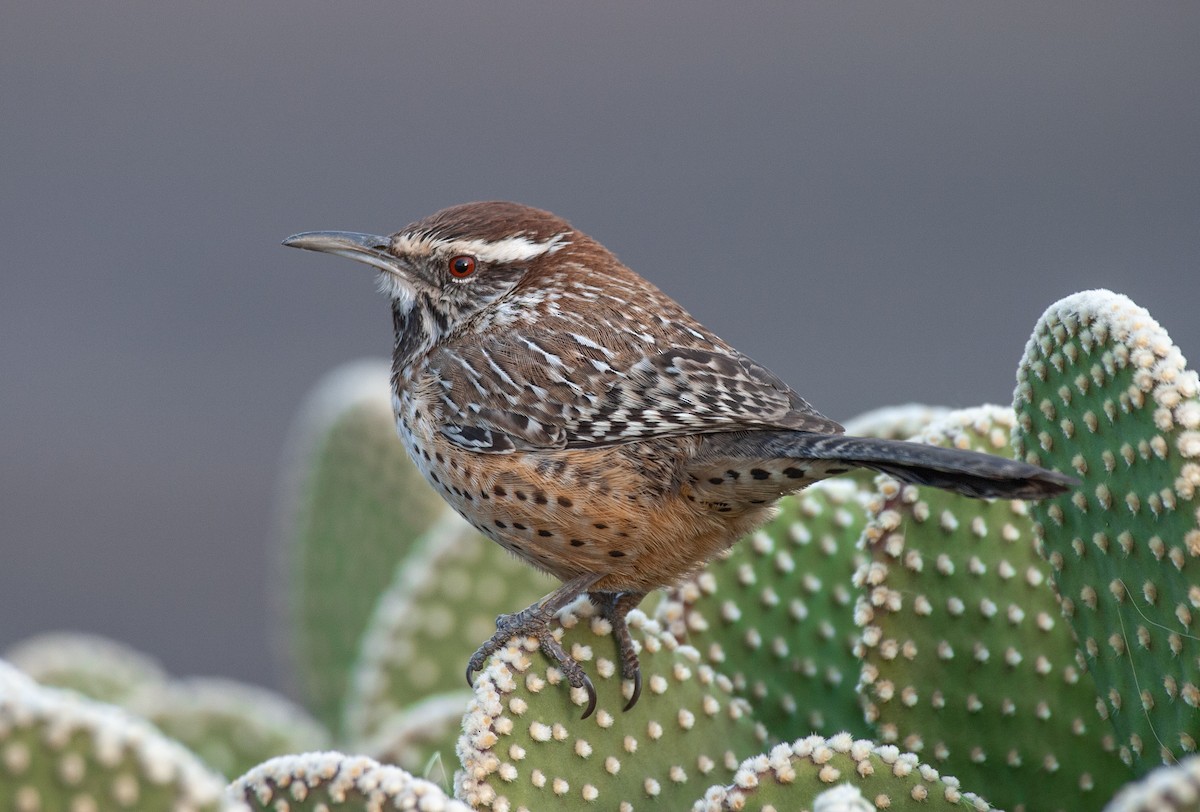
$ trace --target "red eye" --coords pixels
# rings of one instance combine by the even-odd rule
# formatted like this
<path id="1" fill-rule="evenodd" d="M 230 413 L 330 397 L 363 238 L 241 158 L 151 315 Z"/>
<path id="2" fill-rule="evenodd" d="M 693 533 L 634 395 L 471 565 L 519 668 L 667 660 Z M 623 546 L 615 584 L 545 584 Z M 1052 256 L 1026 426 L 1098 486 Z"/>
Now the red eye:
<path id="1" fill-rule="evenodd" d="M 452 276 L 456 278 L 465 278 L 471 276 L 476 270 L 477 263 L 474 257 L 467 255 L 459 255 L 452 258 L 449 262 L 449 271 Z"/>

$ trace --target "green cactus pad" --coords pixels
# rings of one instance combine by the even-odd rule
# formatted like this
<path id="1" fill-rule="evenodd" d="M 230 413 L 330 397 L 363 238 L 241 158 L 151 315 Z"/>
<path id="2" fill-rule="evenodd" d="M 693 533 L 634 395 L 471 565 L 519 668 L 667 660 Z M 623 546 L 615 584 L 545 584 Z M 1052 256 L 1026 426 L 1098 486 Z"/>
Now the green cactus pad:
<path id="1" fill-rule="evenodd" d="M 1073 295 L 1050 307 L 1040 319 L 1019 367 L 1015 406 L 1020 418 L 1013 439 L 1022 458 L 1078 475 L 1083 485 L 1072 493 L 1035 505 L 1033 514 L 1044 536 L 1044 547 L 1062 603 L 1099 689 L 1101 710 L 1115 726 L 1122 757 L 1141 772 L 1195 750 L 1200 727 L 1200 560 L 1200 384 L 1164 330 L 1142 309 L 1125 297 L 1104 290 Z"/>
<path id="2" fill-rule="evenodd" d="M 165 685 L 167 678 L 165 672 L 156 660 L 122 643 L 92 634 L 69 632 L 54 632 L 38 635 L 17 643 L 4 653 L 3 658 L 41 685 L 72 689 L 94 699 L 121 705 L 134 693 L 146 686 Z"/>
<path id="3" fill-rule="evenodd" d="M 768 753 L 744 760 L 729 786 L 713 786 L 693 808 L 694 812 L 791 810 L 821 812 L 872 812 L 876 810 L 990 810 L 989 804 L 974 794 L 961 792 L 957 780 L 919 762 L 915 755 L 901 752 L 893 745 L 878 746 L 868 740 L 855 740 L 845 732 L 828 739 L 816 735 L 776 746 Z"/>
<path id="4" fill-rule="evenodd" d="M 639 703 L 627 712 L 621 711 L 632 684 L 622 682 L 608 623 L 595 615 L 586 600 L 564 611 L 561 643 L 588 671 L 596 687 L 599 702 L 593 716 L 581 720 L 587 692 L 567 687 L 557 666 L 552 667 L 533 639 L 516 640 L 492 657 L 478 678 L 458 749 L 464 769 L 456 777 L 456 795 L 474 807 L 502 810 L 578 808 L 585 802 L 604 809 L 657 808 L 673 810 L 685 808 L 711 784 L 728 782 L 743 757 L 761 749 L 766 732 L 752 721 L 746 701 L 731 695 L 732 683 L 703 662 L 695 649 L 683 646 L 637 609 L 629 614 L 629 626 L 640 655 L 644 687 Z"/>
<path id="5" fill-rule="evenodd" d="M 555 589 L 559 582 L 525 563 L 477 532 L 455 514 L 448 514 L 430 530 L 396 572 L 395 580 L 382 596 L 366 631 L 347 697 L 344 730 L 349 741 L 371 741 L 391 717 L 424 698 L 461 684 L 466 690 L 463 674 L 466 664 L 477 648 L 494 634 L 496 615 L 519 611 Z"/>
<path id="6" fill-rule="evenodd" d="M 472 812 L 467 806 L 449 797 L 433 783 L 414 777 L 400 768 L 381 764 L 364 756 L 350 756 L 335 752 L 318 752 L 275 758 L 253 769 L 232 783 L 227 791 L 231 801 L 242 801 L 251 809 L 274 812 L 380 812 L 385 809 L 420 810 L 424 812 Z"/>
<path id="7" fill-rule="evenodd" d="M 1174 764 L 1159 767 L 1140 780 L 1123 788 L 1105 808 L 1103 812 L 1200 812 L 1200 756 L 1191 755 Z"/>
<path id="8" fill-rule="evenodd" d="M 288 598 L 288 634 L 299 673 L 300 690 L 313 713 L 332 729 L 338 729 L 346 685 L 367 621 L 399 562 L 434 519 L 450 509 L 424 481 L 397 438 L 391 404 L 388 365 L 385 361 L 364 361 L 338 368 L 323 379 L 306 401 L 292 430 L 284 476 L 284 550 L 281 556 Z"/>
<path id="9" fill-rule="evenodd" d="M 778 517 L 710 564 L 704 572 L 675 590 L 658 609 L 657 619 L 680 639 L 699 649 L 704 660 L 731 677 L 737 694 L 750 700 L 755 715 L 776 740 L 790 740 L 813 732 L 829 734 L 848 729 L 859 735 L 868 733 L 856 691 L 860 663 L 852 651 L 858 632 L 854 624 L 852 576 L 862 559 L 855 547 L 866 520 L 861 490 L 853 480 L 837 479 L 815 484 L 796 496 L 781 500 Z"/>
<path id="10" fill-rule="evenodd" d="M 901 744 L 1006 808 L 1078 810 L 1097 809 L 1130 774 L 1117 757 L 1109 728 L 1095 713 L 1095 684 L 1078 666 L 1071 630 L 1061 619 L 1045 563 L 1037 553 L 1032 524 L 1024 502 L 973 499 L 880 477 L 864 540 L 872 561 L 854 577 L 863 592 L 857 611 L 861 628 L 862 686 L 868 718 L 875 720 L 882 741 Z M 983 407 L 950 413 L 917 436 L 922 442 L 1009 456 L 1013 413 L 1004 407 Z"/>
<path id="11" fill-rule="evenodd" d="M 223 809 L 223 778 L 209 771 L 195 756 L 145 722 L 116 707 L 89 699 L 73 691 L 43 687 L 5 663 L 0 662 L 0 809 L 18 812 L 106 812 L 113 809 L 134 812 L 200 812 Z"/>
<path id="12" fill-rule="evenodd" d="M 449 789 L 452 785 L 454 772 L 460 767 L 455 747 L 461 734 L 464 713 L 473 695 L 465 686 L 463 691 L 430 696 L 391 716 L 371 739 L 356 744 L 355 749 L 383 763 L 395 765 Z"/>
<path id="13" fill-rule="evenodd" d="M 274 756 L 323 748 L 329 744 L 329 733 L 299 707 L 272 691 L 224 679 L 210 678 L 191 678 L 157 686 L 147 686 L 129 698 L 126 707 L 193 751 L 209 766 L 225 775 L 237 775 Z"/>

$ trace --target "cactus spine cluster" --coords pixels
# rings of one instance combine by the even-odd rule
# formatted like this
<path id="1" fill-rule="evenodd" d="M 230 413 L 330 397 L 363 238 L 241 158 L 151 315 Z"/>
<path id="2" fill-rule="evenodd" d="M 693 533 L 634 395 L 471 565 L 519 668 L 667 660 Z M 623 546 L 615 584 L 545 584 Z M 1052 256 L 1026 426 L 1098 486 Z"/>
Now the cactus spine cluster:
<path id="1" fill-rule="evenodd" d="M 936 489 L 899 484 L 887 476 L 878 479 L 864 539 L 871 560 L 855 576 L 863 592 L 856 612 L 861 625 L 862 691 L 868 716 L 885 742 L 898 743 L 951 773 L 1001 807 L 1068 811 L 1097 807 L 1131 776 L 1117 758 L 1110 731 L 1094 712 L 1095 688 L 1089 675 L 1077 665 L 1071 630 L 1062 620 L 1049 582 L 1049 567 L 1038 553 L 1026 503 L 1016 501 L 966 500 Z M 1007 455 L 1014 416 L 1009 408 L 983 407 L 955 412 L 935 421 L 914 439 L 933 444 Z"/>
<path id="2" fill-rule="evenodd" d="M 230 784 L 226 803 L 236 804 L 245 810 L 261 810 L 265 812 L 360 812 L 389 809 L 429 812 L 471 812 L 468 806 L 449 797 L 436 785 L 413 776 L 398 767 L 383 764 L 362 756 L 349 756 L 336 752 L 317 752 L 277 757 L 258 766 Z"/>
<path id="3" fill-rule="evenodd" d="M 184 747 L 166 737 L 148 723 L 113 706 L 85 698 L 76 692 L 42 686 L 0 661 L 0 808 L 17 812 L 53 812 L 57 810 L 89 812 L 112 809 L 175 810 L 179 812 L 212 812 L 223 808 L 224 781 Z"/>
<path id="4" fill-rule="evenodd" d="M 868 732 L 855 690 L 859 666 L 853 650 L 857 634 L 851 610 L 854 600 L 850 579 L 860 560 L 855 544 L 867 520 L 860 487 L 851 480 L 831 480 L 815 484 L 798 496 L 784 500 L 775 519 L 714 562 L 702 574 L 675 589 L 658 609 L 657 617 L 680 639 L 695 647 L 707 663 L 730 676 L 736 694 L 749 700 L 753 713 L 777 740 L 791 740 L 815 731 L 828 735 L 847 730 L 865 736 Z"/>
<path id="5" fill-rule="evenodd" d="M 961 792 L 957 778 L 940 776 L 935 769 L 920 763 L 916 756 L 889 745 L 878 745 L 866 740 L 855 740 L 847 733 L 827 738 L 812 736 L 776 746 L 767 753 L 747 759 L 739 767 L 730 785 L 713 787 L 693 807 L 694 812 L 729 812 L 747 810 L 810 809 L 816 812 L 872 812 L 877 809 L 974 810 L 982 812 L 993 808 L 976 795 Z"/>
<path id="6" fill-rule="evenodd" d="M 1200 384 L 1169 337 L 1147 312 L 1124 297 L 1104 290 L 1073 295 L 1049 308 L 1039 322 L 1020 363 L 1015 401 L 1020 417 L 1015 439 L 1018 453 L 1027 460 L 1074 473 L 1083 483 L 1076 491 L 1033 507 L 1058 592 L 1099 690 L 1098 708 L 1115 729 L 1122 758 L 1142 773 L 1159 761 L 1170 763 L 1195 750 L 1200 723 L 1200 579 Z"/>
<path id="7" fill-rule="evenodd" d="M 731 695 L 732 683 L 702 662 L 696 649 L 682 645 L 637 610 L 629 615 L 629 625 L 640 654 L 645 689 L 637 706 L 623 713 L 631 685 L 621 680 L 616 649 L 608 622 L 592 614 L 592 606 L 583 600 L 563 616 L 562 645 L 577 658 L 593 665 L 598 697 L 597 711 L 587 721 L 579 718 L 587 696 L 582 689 L 568 689 L 560 672 L 537 648 L 537 640 L 516 640 L 493 659 L 477 680 L 474 699 L 468 709 L 458 750 L 464 766 L 456 786 L 457 794 L 475 808 L 517 810 L 595 803 L 604 808 L 631 809 L 649 800 L 664 808 L 683 808 L 712 784 L 730 780 L 743 753 L 759 750 L 766 733 L 751 719 L 747 702 Z"/>

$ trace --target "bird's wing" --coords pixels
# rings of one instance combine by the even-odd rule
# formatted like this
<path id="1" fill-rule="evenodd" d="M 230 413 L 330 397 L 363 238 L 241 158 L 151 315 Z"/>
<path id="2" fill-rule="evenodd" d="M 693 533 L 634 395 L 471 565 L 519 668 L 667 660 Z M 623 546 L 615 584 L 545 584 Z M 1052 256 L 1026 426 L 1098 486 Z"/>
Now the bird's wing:
<path id="1" fill-rule="evenodd" d="M 440 347 L 429 357 L 430 370 L 443 388 L 443 434 L 464 448 L 491 453 L 558 448 L 595 448 L 659 438 L 755 429 L 793 429 L 826 434 L 841 433 L 841 426 L 821 415 L 774 374 L 714 336 L 688 327 L 669 332 L 670 344 L 637 336 L 575 330 L 565 335 L 538 331 L 508 331 Z"/>
<path id="2" fill-rule="evenodd" d="M 790 428 L 822 433 L 839 433 L 842 427 L 818 413 L 774 374 L 751 359 L 732 349 L 724 351 L 689 347 L 671 347 L 638 361 L 603 393 L 595 407 L 568 428 L 568 447 L 593 447 L 653 438 L 765 428 Z"/>

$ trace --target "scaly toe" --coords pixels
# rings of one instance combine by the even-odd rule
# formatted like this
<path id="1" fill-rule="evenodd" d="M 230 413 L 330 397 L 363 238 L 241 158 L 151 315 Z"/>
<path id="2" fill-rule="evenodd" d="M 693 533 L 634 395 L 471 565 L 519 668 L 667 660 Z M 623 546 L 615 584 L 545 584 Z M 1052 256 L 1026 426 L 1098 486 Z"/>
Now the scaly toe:
<path id="1" fill-rule="evenodd" d="M 509 644 L 513 638 L 526 636 L 536 638 L 543 652 L 560 667 L 567 682 L 573 688 L 583 688 L 587 694 L 587 703 L 582 719 L 587 719 L 594 713 L 598 702 L 596 689 L 581 665 L 570 656 L 554 636 L 549 627 L 550 613 L 541 606 L 535 605 L 521 612 L 498 616 L 497 621 L 497 630 L 493 637 L 481 645 L 468 662 L 465 673 L 468 685 L 474 688 L 474 674 L 481 671 L 489 657 Z"/>
<path id="2" fill-rule="evenodd" d="M 550 622 L 556 613 L 584 592 L 603 575 L 586 573 L 569 580 L 542 600 L 517 613 L 499 615 L 496 620 L 497 631 L 477 649 L 467 665 L 466 676 L 468 684 L 473 686 L 473 674 L 482 670 L 488 658 L 494 653 L 507 646 L 512 639 L 518 637 L 535 637 L 543 652 L 560 667 L 572 688 L 586 688 L 588 699 L 584 719 L 593 713 L 597 703 L 595 688 L 581 666 L 563 648 L 550 631 Z"/>
<path id="3" fill-rule="evenodd" d="M 628 614 L 644 597 L 644 593 L 589 593 L 589 598 L 598 608 L 602 617 L 606 618 L 612 625 L 612 635 L 617 646 L 620 668 L 623 679 L 633 681 L 631 696 L 622 710 L 627 711 L 636 706 L 641 694 L 642 682 L 637 651 L 627 624 L 626 618 Z"/>
<path id="4" fill-rule="evenodd" d="M 542 651 L 552 660 L 557 662 L 568 684 L 573 688 L 583 688 L 587 692 L 588 700 L 582 719 L 588 719 L 595 710 L 597 703 L 597 693 L 591 680 L 582 666 L 568 654 L 559 642 L 548 629 L 543 629 L 538 635 Z"/>
<path id="5" fill-rule="evenodd" d="M 473 674 L 482 670 L 488 658 L 507 642 L 507 638 L 502 638 L 499 632 L 479 647 L 468 662 L 465 673 L 468 686 L 474 687 Z"/>

